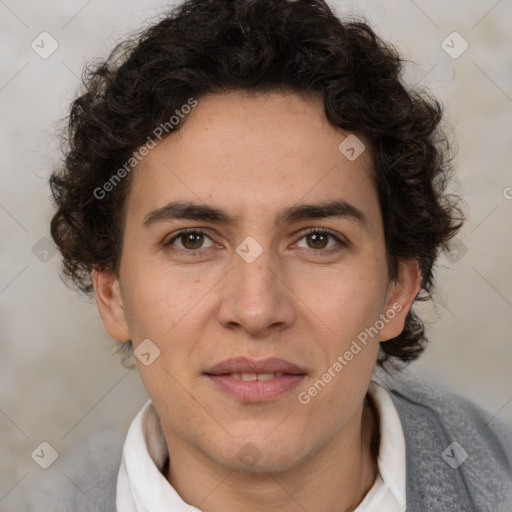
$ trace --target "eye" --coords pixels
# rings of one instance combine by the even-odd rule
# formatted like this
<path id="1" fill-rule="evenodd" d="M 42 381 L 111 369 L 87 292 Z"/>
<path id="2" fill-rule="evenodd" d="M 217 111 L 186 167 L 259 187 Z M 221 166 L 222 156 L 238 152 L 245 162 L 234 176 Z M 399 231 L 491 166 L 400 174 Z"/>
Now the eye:
<path id="1" fill-rule="evenodd" d="M 175 246 L 180 249 L 193 253 L 195 251 L 213 246 L 213 242 L 204 232 L 197 230 L 183 230 L 179 232 L 167 242 L 165 244 L 166 247 Z M 207 246 L 204 246 L 205 239 L 209 240 L 211 244 Z M 178 245 L 174 243 L 178 241 Z"/>
<path id="2" fill-rule="evenodd" d="M 337 245 L 341 246 L 334 250 L 335 251 L 340 250 L 341 247 L 345 247 L 347 244 L 336 235 L 330 231 L 323 229 L 313 228 L 309 230 L 299 239 L 298 246 L 303 248 L 315 250 L 324 250 L 324 252 L 333 252 L 333 248 Z M 306 244 L 306 247 L 300 245 L 300 240 L 305 240 Z M 329 240 L 335 241 L 329 245 Z"/>

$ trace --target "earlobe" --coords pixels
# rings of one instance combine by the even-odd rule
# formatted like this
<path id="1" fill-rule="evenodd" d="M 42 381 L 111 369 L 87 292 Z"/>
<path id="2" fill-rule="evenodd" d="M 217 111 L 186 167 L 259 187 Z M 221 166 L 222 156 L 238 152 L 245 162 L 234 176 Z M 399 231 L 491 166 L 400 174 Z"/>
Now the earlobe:
<path id="1" fill-rule="evenodd" d="M 124 342 L 131 340 L 126 320 L 124 306 L 118 278 L 111 270 L 107 270 L 94 267 L 91 276 L 98 308 L 104 324 L 105 329 L 109 336 L 119 341 Z"/>
<path id="2" fill-rule="evenodd" d="M 421 285 L 421 274 L 417 260 L 407 260 L 399 263 L 399 269 L 397 279 L 391 283 L 384 313 L 386 320 L 384 328 L 380 332 L 380 341 L 384 341 L 395 338 L 400 335 L 404 328 L 405 320 L 420 289 Z"/>

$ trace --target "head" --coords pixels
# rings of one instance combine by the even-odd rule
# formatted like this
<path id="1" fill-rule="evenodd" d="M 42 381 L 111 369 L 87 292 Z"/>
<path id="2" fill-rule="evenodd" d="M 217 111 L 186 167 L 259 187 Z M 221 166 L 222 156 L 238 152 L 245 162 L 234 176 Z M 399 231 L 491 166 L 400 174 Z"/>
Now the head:
<path id="1" fill-rule="evenodd" d="M 94 294 L 108 334 L 128 352 L 140 346 L 149 360 L 136 359 L 142 379 L 171 437 L 184 439 L 207 458 L 234 468 L 238 449 L 249 438 L 265 456 L 266 469 L 285 468 L 291 452 L 305 459 L 328 442 L 345 424 L 356 420 L 375 365 L 403 365 L 419 356 L 426 342 L 423 325 L 411 305 L 431 297 L 435 258 L 461 226 L 462 212 L 444 190 L 451 171 L 448 142 L 440 127 L 442 108 L 432 96 L 405 88 L 401 76 L 402 61 L 395 49 L 381 40 L 364 21 L 340 21 L 322 0 L 189 0 L 127 43 L 120 44 L 107 60 L 86 72 L 83 92 L 72 104 L 64 165 L 50 178 L 57 209 L 51 224 L 52 235 L 63 256 L 63 272 L 85 293 Z M 264 403 L 245 401 L 239 407 L 211 381 L 217 363 L 239 357 L 261 360 L 276 357 L 297 365 L 302 376 L 294 390 Z M 274 428 L 284 416 L 283 409 L 294 413 L 295 421 Z M 330 418 L 321 424 L 310 422 L 317 417 Z M 214 425 L 222 410 L 223 426 Z M 334 403 L 341 414 L 331 416 Z M 211 404 L 208 411 L 197 404 Z"/>

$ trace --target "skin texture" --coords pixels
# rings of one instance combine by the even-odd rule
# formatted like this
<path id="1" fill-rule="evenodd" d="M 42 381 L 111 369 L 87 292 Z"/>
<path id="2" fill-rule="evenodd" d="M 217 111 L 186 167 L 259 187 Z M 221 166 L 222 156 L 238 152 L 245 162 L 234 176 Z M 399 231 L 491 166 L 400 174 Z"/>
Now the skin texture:
<path id="1" fill-rule="evenodd" d="M 374 482 L 378 468 L 369 448 L 371 431 L 378 428 L 378 420 L 363 403 L 376 361 L 379 342 L 395 337 L 402 331 L 405 317 L 419 289 L 420 278 L 417 261 L 402 262 L 397 281 L 388 280 L 383 228 L 377 193 L 371 180 L 371 158 L 368 150 L 351 162 L 337 148 L 347 135 L 329 124 L 324 116 L 321 98 L 293 93 L 252 94 L 238 91 L 204 96 L 180 130 L 163 141 L 136 167 L 126 205 L 125 230 L 119 276 L 97 268 L 92 272 L 97 301 L 108 334 L 119 341 L 132 340 L 135 347 L 148 337 L 162 352 L 149 367 L 137 362 L 141 378 L 160 417 L 171 459 L 167 478 L 184 500 L 207 512 L 224 510 L 337 512 L 354 509 Z M 260 360 L 276 356 L 303 367 L 308 374 L 299 387 L 269 402 L 247 403 L 219 391 L 203 373 L 214 364 L 237 355 Z M 371 326 L 395 304 L 402 308 L 307 405 L 296 399 L 326 372 L 365 328 Z M 236 219 L 229 226 L 204 220 L 168 219 L 144 227 L 143 222 L 149 212 L 177 199 L 221 208 Z M 341 198 L 360 210 L 368 220 L 365 226 L 348 217 L 310 218 L 275 225 L 275 216 L 281 209 L 303 203 L 314 204 Z M 255 239 L 263 251 L 252 263 L 246 262 L 235 250 L 248 235 Z M 198 228 L 208 235 L 196 242 L 179 237 L 166 247 L 180 229 Z M 258 461 L 250 467 L 236 455 L 250 442 L 257 449 Z M 345 245 L 325 233 L 320 243 L 303 232 L 310 227 L 332 231 Z M 189 254 L 199 246 L 199 254 Z"/>

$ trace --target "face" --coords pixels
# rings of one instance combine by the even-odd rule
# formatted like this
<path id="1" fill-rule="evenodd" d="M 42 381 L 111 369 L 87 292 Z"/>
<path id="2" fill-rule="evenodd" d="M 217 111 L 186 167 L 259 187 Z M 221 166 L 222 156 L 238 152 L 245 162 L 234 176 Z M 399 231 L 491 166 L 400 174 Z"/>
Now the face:
<path id="1" fill-rule="evenodd" d="M 98 305 L 109 334 L 120 341 L 132 340 L 136 350 L 143 340 L 150 340 L 148 361 L 153 359 L 157 347 L 160 353 L 148 366 L 137 360 L 141 378 L 161 419 L 168 446 L 227 469 L 247 469 L 247 458 L 257 461 L 254 471 L 275 471 L 289 469 L 321 452 L 345 432 L 360 430 L 362 405 L 376 361 L 379 342 L 397 336 L 420 283 L 416 263 L 401 264 L 399 278 L 391 282 L 388 276 L 383 229 L 377 194 L 371 178 L 370 147 L 354 160 L 352 152 L 340 152 L 339 145 L 349 136 L 327 123 L 320 97 L 276 93 L 255 95 L 233 92 L 202 97 L 181 129 L 158 144 L 133 171 L 131 187 L 126 202 L 126 218 L 119 279 L 107 271 L 93 271 Z"/>

